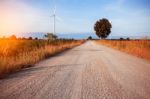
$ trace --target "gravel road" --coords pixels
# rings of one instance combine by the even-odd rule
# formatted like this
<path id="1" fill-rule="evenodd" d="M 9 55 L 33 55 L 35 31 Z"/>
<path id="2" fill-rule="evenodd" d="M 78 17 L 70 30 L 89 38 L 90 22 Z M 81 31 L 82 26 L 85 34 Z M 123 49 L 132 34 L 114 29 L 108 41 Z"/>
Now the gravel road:
<path id="1" fill-rule="evenodd" d="M 12 74 L 6 78 L 0 80 L 0 99 L 150 99 L 150 62 L 127 54 L 107 47 L 100 45 L 98 45 L 92 41 L 88 41 L 80 46 L 76 47 L 46 60 L 42 61 L 38 63 L 33 67 L 22 70 L 16 73 Z"/>

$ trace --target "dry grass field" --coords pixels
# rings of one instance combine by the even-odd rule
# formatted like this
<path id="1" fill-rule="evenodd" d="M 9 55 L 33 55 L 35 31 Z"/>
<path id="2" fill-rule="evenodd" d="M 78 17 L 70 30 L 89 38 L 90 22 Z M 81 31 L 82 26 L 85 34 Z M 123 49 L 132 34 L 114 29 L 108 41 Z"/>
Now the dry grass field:
<path id="1" fill-rule="evenodd" d="M 61 52 L 69 48 L 71 48 L 75 46 L 79 45 L 84 42 L 83 41 L 67 40 L 57 40 L 53 41 L 39 40 L 0 40 L 0 75 L 10 73 L 21 69 L 27 67 L 31 66 L 37 62 L 48 57 L 60 52 Z"/>
<path id="2" fill-rule="evenodd" d="M 110 47 L 123 51 L 136 56 L 146 59 L 150 60 L 150 41 L 148 40 L 132 40 L 126 41 L 128 40 L 121 40 L 123 41 L 119 40 L 101 40 L 97 41 L 97 43 L 105 45 L 109 47 Z"/>

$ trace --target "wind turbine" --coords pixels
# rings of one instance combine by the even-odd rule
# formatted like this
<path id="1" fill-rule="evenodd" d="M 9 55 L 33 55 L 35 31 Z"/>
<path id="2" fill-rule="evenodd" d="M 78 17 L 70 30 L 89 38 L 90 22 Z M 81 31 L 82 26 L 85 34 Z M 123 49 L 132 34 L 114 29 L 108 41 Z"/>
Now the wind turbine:
<path id="1" fill-rule="evenodd" d="M 60 17 L 56 15 L 56 1 L 54 0 L 54 6 L 53 11 L 53 15 L 49 16 L 52 17 L 53 17 L 53 34 L 56 34 L 56 22 L 57 20 L 62 21 L 62 17 L 61 19 Z"/>
<path id="2" fill-rule="evenodd" d="M 51 17 L 53 17 L 53 23 L 54 21 L 53 26 L 53 34 L 57 33 L 56 32 L 56 2 L 57 1 L 53 0 L 54 3 L 53 14 Z"/>
<path id="3" fill-rule="evenodd" d="M 53 15 L 49 16 L 52 17 L 53 17 L 53 32 L 55 35 L 56 31 L 56 5 L 53 10 Z"/>

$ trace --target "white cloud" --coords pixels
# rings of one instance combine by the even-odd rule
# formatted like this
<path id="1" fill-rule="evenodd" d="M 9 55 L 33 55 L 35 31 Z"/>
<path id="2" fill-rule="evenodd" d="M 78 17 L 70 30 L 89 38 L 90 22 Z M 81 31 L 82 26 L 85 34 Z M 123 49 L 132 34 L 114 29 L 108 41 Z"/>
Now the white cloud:
<path id="1" fill-rule="evenodd" d="M 150 30 L 149 26 L 150 20 L 150 13 L 149 15 L 145 9 L 128 8 L 125 5 L 124 7 L 124 3 L 128 0 L 115 0 L 118 2 L 111 4 L 107 5 L 105 8 L 106 13 L 110 13 L 109 14 L 111 18 L 110 19 L 112 22 L 112 26 L 113 26 L 112 30 L 113 34 L 111 35 L 141 35 L 138 33 L 148 33 Z"/>
<path id="2" fill-rule="evenodd" d="M 41 31 L 45 32 L 52 31 L 52 20 L 50 20 L 49 14 L 46 13 L 46 11 L 41 10 L 28 5 L 20 1 L 20 2 L 14 2 L 17 0 L 11 0 L 7 1 L 0 1 L 0 31 L 0 35 L 6 34 L 10 34 L 22 32 L 36 32 Z"/>
<path id="3" fill-rule="evenodd" d="M 119 33 L 123 33 L 123 35 L 137 35 L 141 35 L 138 33 L 148 33 L 150 31 L 149 26 L 150 18 L 149 20 L 150 16 L 149 15 L 145 15 L 144 11 L 133 11 L 135 12 L 133 15 L 132 11 L 130 12 L 129 10 L 127 14 L 124 14 L 127 16 L 123 16 L 119 18 L 120 17 L 114 18 L 112 19 L 113 25 L 113 32 L 117 34 L 113 34 L 116 35 L 122 35 L 122 34 Z"/>

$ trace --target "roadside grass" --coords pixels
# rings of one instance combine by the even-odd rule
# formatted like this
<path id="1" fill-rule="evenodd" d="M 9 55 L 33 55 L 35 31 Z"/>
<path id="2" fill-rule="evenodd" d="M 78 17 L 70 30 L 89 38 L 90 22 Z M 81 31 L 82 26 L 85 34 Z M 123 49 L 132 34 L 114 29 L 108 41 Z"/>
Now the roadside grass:
<path id="1" fill-rule="evenodd" d="M 53 41 L 39 40 L 0 40 L 0 76 L 2 76 L 9 73 L 20 70 L 20 69 L 32 66 L 33 65 L 39 61 L 41 60 L 49 57 L 65 50 L 79 45 L 83 43 L 85 41 L 77 40 L 57 40 Z"/>
<path id="2" fill-rule="evenodd" d="M 109 47 L 113 48 L 126 52 L 135 56 L 150 60 L 150 40 L 100 40 L 96 41 L 97 43 L 105 45 Z"/>

